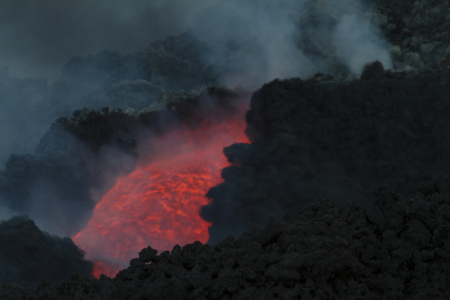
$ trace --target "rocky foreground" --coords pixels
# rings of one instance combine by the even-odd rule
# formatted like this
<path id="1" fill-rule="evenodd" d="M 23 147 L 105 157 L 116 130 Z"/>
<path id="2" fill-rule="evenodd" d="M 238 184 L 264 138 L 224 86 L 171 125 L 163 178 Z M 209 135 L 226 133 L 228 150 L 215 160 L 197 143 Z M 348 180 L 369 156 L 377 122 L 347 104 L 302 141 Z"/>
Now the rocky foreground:
<path id="1" fill-rule="evenodd" d="M 359 81 L 336 81 L 321 73 L 311 80 L 294 79 L 267 84 L 253 95 L 251 109 L 247 115 L 247 132 L 253 144 L 237 144 L 223 150 L 233 165 L 223 171 L 224 184 L 211 190 L 214 201 L 201 212 L 218 218 L 211 229 L 211 237 L 219 240 L 224 231 L 233 232 L 233 224 L 243 224 L 247 215 L 246 232 L 238 238 L 229 237 L 222 241 L 204 245 L 198 242 L 158 254 L 149 246 L 114 278 L 102 277 L 97 279 L 74 276 L 62 282 L 49 284 L 44 281 L 35 287 L 10 284 L 0 285 L 0 299 L 284 299 L 444 299 L 450 297 L 449 283 L 450 273 L 450 177 L 437 175 L 448 169 L 448 139 L 445 134 L 447 127 L 449 68 L 441 68 L 413 73 L 392 73 L 376 63 L 366 69 Z M 257 227 L 271 216 L 263 210 L 275 203 L 281 207 L 283 215 L 271 214 L 279 220 L 274 219 L 262 229 L 250 230 L 252 224 Z M 218 189 L 233 197 L 232 206 L 227 206 L 226 198 L 217 197 Z M 231 222 L 221 222 L 229 213 Z M 260 167 L 259 172 L 250 172 L 256 167 Z M 388 186 L 368 189 L 381 184 Z M 311 193 L 316 199 L 307 199 Z"/>
<path id="2" fill-rule="evenodd" d="M 58 283 L 43 282 L 37 285 L 0 284 L 0 299 L 296 299 L 449 299 L 450 257 L 450 179 L 444 175 L 450 167 L 450 124 L 448 120 L 450 86 L 449 1 L 399 1 L 373 0 L 380 26 L 390 45 L 395 69 L 408 72 L 387 72 L 376 66 L 366 69 L 360 80 L 339 81 L 339 70 L 331 75 L 317 74 L 308 80 L 294 79 L 265 84 L 253 97 L 251 110 L 248 114 L 250 145 L 234 145 L 224 150 L 233 166 L 223 171 L 224 184 L 208 192 L 214 202 L 202 210 L 202 217 L 215 222 L 210 231 L 212 245 L 190 244 L 158 255 L 154 249 L 147 248 L 113 279 L 102 276 L 99 280 L 74 276 Z M 12 208 L 20 209 L 22 194 L 30 189 L 15 178 L 54 178 L 59 190 L 65 199 L 84 199 L 82 210 L 89 213 L 94 202 L 87 195 L 92 183 L 107 189 L 107 181 L 86 183 L 86 178 L 95 178 L 97 167 L 85 169 L 85 162 L 99 161 L 109 168 L 109 161 L 102 161 L 98 151 L 103 144 L 113 145 L 130 158 L 130 168 L 134 168 L 135 125 L 158 128 L 154 112 L 128 113 L 106 109 L 101 111 L 80 110 L 72 119 L 60 119 L 41 142 L 36 156 L 12 157 L 1 177 L 0 189 Z M 83 275 L 90 272 L 91 266 L 67 239 L 53 239 L 42 233 L 28 220 L 19 218 L 0 225 L 6 240 L 19 229 L 25 231 L 26 244 L 15 243 L 13 247 L 1 242 L 0 277 L 34 284 L 38 275 L 58 267 L 47 280 L 67 278 L 70 265 Z M 162 88 L 150 82 L 150 74 L 158 74 L 158 64 L 170 47 L 147 53 L 148 60 L 132 60 L 142 69 L 140 77 L 113 78 L 87 98 L 92 103 L 127 108 L 131 102 L 139 110 L 159 98 Z M 54 88 L 51 99 L 75 96 L 79 88 L 69 85 L 82 81 L 84 74 L 70 71 L 84 65 L 73 60 L 65 69 L 71 76 Z M 207 72 L 199 78 L 177 71 L 185 65 L 174 64 L 174 82 L 186 84 L 181 88 L 195 88 L 214 81 Z M 193 109 L 187 101 L 176 117 L 183 121 L 189 120 Z M 52 154 L 67 148 L 63 154 L 70 158 L 63 163 Z M 79 227 L 85 220 L 85 216 L 78 213 L 71 216 Z M 311 1 L 308 8 L 314 12 L 321 2 Z M 318 54 L 326 57 L 328 47 L 319 47 Z M 391 188 L 381 188 L 372 193 L 373 187 L 382 184 Z M 230 233 L 241 237 L 222 240 Z M 66 170 L 63 177 L 53 170 Z M 181 44 L 186 36 L 173 39 Z M 272 216 L 279 219 L 266 225 Z M 154 71 L 147 71 L 149 60 Z M 111 71 L 104 74 L 129 74 Z M 252 226 L 265 228 L 251 231 Z M 65 256 L 52 255 L 64 251 Z M 106 61 L 120 60 L 113 56 Z M 15 279 L 9 275 L 21 273 Z M 124 171 L 111 169 L 115 174 Z"/>
<path id="3" fill-rule="evenodd" d="M 450 178 L 443 178 L 423 187 L 407 197 L 401 197 L 388 188 L 379 189 L 375 194 L 373 203 L 366 208 L 350 203 L 336 205 L 331 202 L 321 202 L 310 205 L 297 215 L 292 223 L 284 223 L 273 220 L 266 228 L 252 231 L 236 239 L 230 237 L 215 246 L 205 245 L 198 242 L 181 247 L 175 246 L 171 252 L 166 251 L 158 255 L 151 247 L 142 250 L 137 258 L 132 260 L 129 268 L 122 271 L 113 279 L 103 276 L 99 279 L 85 279 L 75 276 L 58 285 L 50 285 L 44 282 L 35 288 L 18 285 L 0 285 L 0 298 L 5 299 L 445 299 L 450 297 L 449 285 L 450 269 L 448 262 L 450 255 Z"/>

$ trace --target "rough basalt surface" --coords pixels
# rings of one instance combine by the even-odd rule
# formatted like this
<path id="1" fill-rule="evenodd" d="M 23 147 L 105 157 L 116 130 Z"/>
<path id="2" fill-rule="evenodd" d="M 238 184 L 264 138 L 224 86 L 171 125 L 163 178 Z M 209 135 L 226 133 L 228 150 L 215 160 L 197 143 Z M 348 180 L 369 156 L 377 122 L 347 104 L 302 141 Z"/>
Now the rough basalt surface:
<path id="1" fill-rule="evenodd" d="M 31 285 L 38 285 L 45 277 L 47 281 L 56 282 L 60 282 L 64 279 L 68 278 L 72 273 L 77 273 L 84 277 L 88 277 L 92 272 L 93 264 L 84 259 L 84 253 L 68 238 L 61 238 L 49 235 L 43 232 L 26 216 L 17 216 L 7 221 L 0 222 L 0 281 L 4 283 L 9 283 L 22 282 Z M 2 297 L 2 299 L 14 299 L 14 297 Z"/>
<path id="2" fill-rule="evenodd" d="M 405 197 L 401 197 L 388 188 L 379 189 L 374 196 L 374 201 L 365 209 L 354 203 L 335 204 L 331 202 L 322 201 L 308 206 L 294 217 L 294 221 L 287 223 L 272 220 L 267 227 L 243 235 L 237 239 L 230 237 L 215 246 L 205 245 L 198 242 L 181 247 L 175 246 L 171 252 L 166 251 L 158 255 L 156 250 L 149 247 L 141 251 L 138 258 L 131 260 L 130 267 L 122 271 L 113 280 L 103 276 L 99 280 L 74 277 L 58 285 L 41 284 L 35 289 L 17 285 L 0 285 L 0 298 L 5 299 L 212 299 L 445 299 L 450 297 L 449 283 L 450 267 L 447 262 L 450 256 L 450 179 L 442 178 Z"/>
<path id="3" fill-rule="evenodd" d="M 449 299 L 450 257 L 450 181 L 447 177 L 436 178 L 450 168 L 449 121 L 450 1 L 426 0 L 405 1 L 371 0 L 376 11 L 367 11 L 366 17 L 378 22 L 389 43 L 395 72 L 387 72 L 377 63 L 365 69 L 360 80 L 340 81 L 332 78 L 349 78 L 344 66 L 337 64 L 308 80 L 294 79 L 268 83 L 255 94 L 248 117 L 248 134 L 253 143 L 233 145 L 223 150 L 233 166 L 223 170 L 224 183 L 207 193 L 214 201 L 202 210 L 203 217 L 214 222 L 209 246 L 195 243 L 157 255 L 155 249 L 147 248 L 113 279 L 102 276 L 100 280 L 85 278 L 91 267 L 69 239 L 52 238 L 42 232 L 29 220 L 19 218 L 0 224 L 0 281 L 31 283 L 62 280 L 74 271 L 80 273 L 61 283 L 42 282 L 37 286 L 0 283 L 0 299 L 319 299 Z M 40 119 L 66 115 L 83 104 L 98 109 L 106 105 L 124 109 L 79 110 L 70 118 L 59 119 L 39 145 L 36 155 L 12 156 L 0 178 L 0 195 L 5 206 L 20 213 L 34 191 L 28 183 L 44 183 L 42 190 L 48 190 L 48 181 L 56 188 L 56 194 L 46 194 L 38 199 L 48 210 L 45 220 L 56 221 L 62 229 L 65 220 L 73 220 L 77 230 L 87 219 L 94 203 L 89 191 L 94 185 L 105 191 L 117 175 L 131 171 L 135 163 L 137 128 L 143 126 L 161 135 L 179 121 L 193 125 L 213 110 L 207 106 L 200 111 L 186 95 L 165 102 L 168 90 L 197 89 L 207 84 L 217 84 L 217 77 L 198 59 L 202 51 L 187 34 L 153 44 L 144 52 L 129 57 L 106 51 L 84 58 L 74 58 L 65 67 L 62 79 L 49 89 L 43 81 L 13 80 L 2 70 L 3 87 L 24 103 L 41 103 Z M 329 40 L 314 53 L 333 62 L 328 50 Z M 77 203 L 79 211 L 60 210 L 56 203 Z M 305 1 L 308 11 L 313 12 L 326 1 Z M 100 178 L 95 171 L 106 167 L 112 178 Z M 216 90 L 217 97 L 234 97 L 228 91 Z M 222 112 L 228 112 L 227 101 L 219 102 Z M 315 20 L 302 17 L 299 24 Z M 28 122 L 19 111 L 15 116 Z M 434 183 L 422 186 L 423 179 Z M 308 37 L 316 44 L 316 34 Z M 85 75 L 93 71 L 95 80 Z M 266 225 L 272 217 L 280 219 Z M 391 187 L 377 189 L 381 184 Z"/>
<path id="4" fill-rule="evenodd" d="M 291 211 L 299 210 L 307 203 L 314 202 L 321 198 L 342 202 L 351 199 L 362 204 L 367 203 L 374 188 L 381 186 L 388 186 L 401 193 L 411 192 L 418 183 L 448 172 L 450 168 L 450 138 L 447 133 L 450 129 L 449 115 L 450 69 L 444 68 L 413 73 L 393 73 L 387 70 L 378 75 L 380 66 L 375 65 L 375 73 L 371 66 L 363 74 L 372 79 L 347 81 L 323 80 L 325 75 L 318 75 L 312 80 L 293 79 L 281 81 L 277 80 L 265 85 L 253 95 L 247 117 L 247 134 L 252 142 L 250 145 L 238 144 L 226 148 L 224 152 L 233 166 L 226 168 L 222 171 L 223 183 L 211 189 L 206 196 L 212 198 L 212 203 L 202 208 L 201 216 L 214 224 L 210 229 L 211 242 L 218 242 L 230 234 L 239 235 L 255 226 L 262 227 L 273 217 L 286 220 Z"/>
<path id="5" fill-rule="evenodd" d="M 2 217 L 15 214 L 25 215 L 34 220 L 23 223 L 13 219 L 0 224 L 0 282 L 36 284 L 44 279 L 51 283 L 68 278 L 73 273 L 78 273 L 83 277 L 90 276 L 92 269 L 92 263 L 83 260 L 83 254 L 69 238 L 50 237 L 47 233 L 64 237 L 73 236 L 83 228 L 90 218 L 95 205 L 107 190 L 111 188 L 117 178 L 134 170 L 139 150 L 137 140 L 149 142 L 149 138 L 167 134 L 173 126 L 196 126 L 203 125 L 234 114 L 241 101 L 241 97 L 248 99 L 249 95 L 243 91 L 236 93 L 229 90 L 210 87 L 200 94 L 191 95 L 188 99 L 187 94 L 166 96 L 165 101 L 160 103 L 162 108 L 154 108 L 132 114 L 116 109 L 105 108 L 101 110 L 84 109 L 76 111 L 71 118 L 59 118 L 41 140 L 34 155 L 13 155 L 8 161 L 4 170 L 0 172 L 0 212 Z M 85 269 L 85 264 L 89 265 L 91 269 Z M 148 156 L 150 149 L 145 149 Z"/>
<path id="6" fill-rule="evenodd" d="M 294 79 L 269 83 L 254 94 L 248 116 L 248 134 L 253 144 L 237 144 L 223 150 L 233 165 L 223 170 L 224 184 L 212 189 L 213 203 L 201 213 L 214 219 L 210 245 L 194 243 L 158 255 L 154 249 L 147 248 L 113 279 L 102 276 L 99 280 L 74 276 L 60 284 L 43 282 L 35 288 L 29 286 L 1 284 L 0 298 L 29 299 L 143 299 L 248 299 L 252 298 L 353 299 L 442 299 L 450 296 L 448 287 L 450 248 L 450 180 L 444 177 L 418 189 L 418 184 L 448 170 L 448 112 L 450 105 L 447 100 L 450 74 L 447 68 L 410 73 L 379 72 L 380 66 L 367 67 L 365 80 L 336 81 L 321 73 L 311 80 Z M 155 111 L 134 120 L 158 131 L 158 122 L 153 123 Z M 189 122 L 191 114 L 181 112 L 177 118 Z M 83 123 L 86 118 L 73 118 L 68 124 Z M 236 235 L 216 244 L 231 233 Z M 271 217 L 277 217 L 280 221 L 272 221 L 267 225 Z M 388 185 L 393 188 L 375 188 L 380 185 Z M 264 229 L 251 230 L 253 226 Z M 250 232 L 236 238 L 244 231 Z"/>
<path id="7" fill-rule="evenodd" d="M 395 68 L 407 70 L 416 69 L 429 68 L 439 65 L 447 65 L 450 58 L 450 1 L 446 0 L 441 1 L 435 0 L 395 1 L 383 0 L 372 0 L 371 2 L 376 5 L 379 23 L 384 35 L 391 45 L 391 53 L 393 57 Z"/>

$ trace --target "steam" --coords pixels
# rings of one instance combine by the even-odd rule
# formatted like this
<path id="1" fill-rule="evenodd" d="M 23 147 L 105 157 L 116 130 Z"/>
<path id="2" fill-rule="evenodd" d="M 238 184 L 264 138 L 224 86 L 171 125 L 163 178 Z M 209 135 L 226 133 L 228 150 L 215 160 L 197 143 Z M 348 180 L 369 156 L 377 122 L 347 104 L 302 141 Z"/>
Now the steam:
<path id="1" fill-rule="evenodd" d="M 206 61 L 214 66 L 220 77 L 220 81 L 228 85 L 241 85 L 253 87 L 272 78 L 296 76 L 313 72 L 315 68 L 311 61 L 295 46 L 295 36 L 297 32 L 293 15 L 300 12 L 303 5 L 302 1 L 280 1 L 275 4 L 271 1 L 253 1 L 222 1 L 215 6 L 204 11 L 194 25 L 192 32 L 209 50 L 205 57 Z"/>
<path id="2" fill-rule="evenodd" d="M 0 220 L 5 220 L 10 218 L 15 215 L 15 212 L 11 211 L 7 206 L 5 206 L 2 204 L 5 200 L 0 197 Z"/>
<path id="3" fill-rule="evenodd" d="M 97 108 L 107 105 L 117 107 L 120 101 L 131 101 L 130 94 L 121 95 L 126 89 L 120 80 L 137 80 L 147 88 L 142 94 L 134 97 L 141 99 L 150 98 L 149 93 L 156 97 L 158 90 L 152 91 L 154 84 L 138 68 L 141 63 L 121 58 L 119 54 L 89 56 L 83 61 L 79 58 L 106 49 L 124 54 L 144 51 L 151 42 L 187 31 L 203 45 L 204 53 L 196 53 L 203 64 L 212 67 L 221 84 L 234 87 L 238 85 L 254 89 L 275 78 L 306 77 L 318 72 L 343 73 L 358 77 L 365 63 L 376 60 L 381 61 L 385 68 L 391 68 L 392 64 L 386 43 L 377 29 L 377 19 L 373 9 L 358 0 L 333 1 L 287 0 L 274 2 L 269 0 L 221 1 L 196 0 L 187 2 L 180 0 L 156 0 L 150 1 L 132 0 L 124 2 L 119 0 L 79 1 L 33 0 L 7 0 L 2 2 L 0 13 L 0 73 L 0 134 L 2 141 L 0 152 L 0 164 L 4 164 L 11 153 L 32 153 L 40 138 L 49 128 L 54 119 L 86 106 Z M 75 75 L 58 82 L 62 66 L 69 62 L 66 71 L 75 65 Z M 86 94 L 95 89 L 108 90 L 95 99 L 89 98 Z M 78 74 L 77 63 L 92 66 Z M 109 80 L 116 72 L 124 76 L 115 81 Z M 118 87 L 118 99 L 106 96 L 115 92 Z M 125 64 L 127 68 L 109 68 L 118 64 Z M 33 77 L 45 79 L 19 79 L 25 77 Z M 56 81 L 56 85 L 48 85 L 51 81 Z M 107 67 L 97 66 L 103 62 Z"/>
<path id="4" fill-rule="evenodd" d="M 378 59 L 389 69 L 391 62 L 387 47 L 376 28 L 376 15 L 360 1 L 332 1 L 286 0 L 274 2 L 269 0 L 223 1 L 198 0 L 186 2 L 179 0 L 161 1 L 117 0 L 87 1 L 57 1 L 3 0 L 0 16 L 0 65 L 8 65 L 0 73 L 0 132 L 2 139 L 0 163 L 4 164 L 12 153 L 21 154 L 32 153 L 38 142 L 55 118 L 70 110 L 86 105 L 96 106 L 92 99 L 84 96 L 88 89 L 109 89 L 111 85 L 129 87 L 124 79 L 135 78 L 146 87 L 141 97 L 151 94 L 152 79 L 139 72 L 132 59 L 128 60 L 113 52 L 91 56 L 86 59 L 74 58 L 66 66 L 66 71 L 77 73 L 50 86 L 44 79 L 19 79 L 14 76 L 34 76 L 54 79 L 61 65 L 73 55 L 83 55 L 106 48 L 124 53 L 142 50 L 151 42 L 186 30 L 203 45 L 204 52 L 196 54 L 206 67 L 212 67 L 222 84 L 256 88 L 263 83 L 278 77 L 308 76 L 317 72 L 335 71 L 333 66 L 338 65 L 352 75 L 358 77 L 365 63 Z M 26 159 L 18 166 L 26 173 L 26 164 L 32 164 L 34 174 L 21 190 L 27 190 L 33 195 L 41 195 L 35 205 L 24 213 L 46 211 L 40 206 L 43 202 L 53 208 L 63 194 L 59 186 L 62 175 L 54 184 L 50 164 L 44 168 L 49 175 L 42 175 L 42 162 L 47 159 L 40 157 L 35 159 Z M 64 147 L 78 142 L 60 142 L 52 146 L 56 152 L 64 152 Z M 68 168 L 76 174 L 90 174 L 81 165 Z M 86 68 L 86 74 L 76 69 L 79 61 L 97 70 Z M 104 92 L 102 100 L 105 105 L 112 101 Z M 4 175 L 18 174 L 16 165 Z M 114 82 L 108 72 L 121 74 Z M 14 200 L 26 203 L 29 194 Z M 123 68 L 100 68 L 123 63 Z M 117 98 L 125 102 L 130 97 L 121 97 L 133 93 L 129 92 Z M 91 197 L 98 199 L 104 189 L 100 191 Z M 107 176 L 103 176 L 108 183 L 114 180 Z M 66 162 L 57 167 L 64 171 Z M 66 153 L 63 160 L 73 156 Z M 116 153 L 113 146 L 108 153 Z M 37 220 L 40 226 L 46 222 Z M 52 232 L 47 225 L 43 228 Z M 60 137 L 68 137 L 64 132 Z M 84 81 L 78 84 L 77 78 Z"/>
<path id="5" fill-rule="evenodd" d="M 61 69 L 75 56 L 82 57 L 107 49 L 125 54 L 143 51 L 151 42 L 182 33 L 188 27 L 195 12 L 211 5 L 217 1 L 201 0 L 154 0 L 150 1 L 134 0 L 125 1 L 117 0 L 70 0 L 66 1 L 52 0 L 5 0 L 1 2 L 0 15 L 0 136 L 2 143 L 0 150 L 0 171 L 11 154 L 22 154 L 33 153 L 40 139 L 56 118 L 69 115 L 76 109 L 81 109 L 85 106 L 100 108 L 105 105 L 118 106 L 111 103 L 94 103 L 89 99 L 84 99 L 86 92 L 98 87 L 108 88 L 110 83 L 101 76 L 112 70 L 102 70 L 94 63 L 106 58 L 102 57 L 93 57 L 90 62 L 92 71 L 83 75 L 83 81 L 90 85 L 77 85 L 78 78 L 69 77 L 70 86 L 60 81 Z M 127 71 L 130 79 L 142 77 L 134 67 L 128 67 Z M 107 64 L 113 65 L 118 63 L 107 57 Z"/>
<path id="6" fill-rule="evenodd" d="M 35 79 L 18 79 L 8 77 L 8 69 L 4 68 L 0 70 L 0 137 L 2 143 L 0 149 L 0 171 L 4 164 L 12 153 L 19 154 L 26 154 L 33 150 L 36 146 L 39 140 L 48 128 L 49 122 L 49 117 L 48 113 L 49 109 L 47 101 L 48 89 L 45 80 Z"/>
<path id="7" fill-rule="evenodd" d="M 143 50 L 150 42 L 165 38 L 170 35 L 180 34 L 189 25 L 190 17 L 197 10 L 210 5 L 211 1 L 203 0 L 154 0 L 150 1 L 134 0 L 123 1 L 119 0 L 71 0 L 67 1 L 49 0 L 34 1 L 30 0 L 4 0 L 1 5 L 0 16 L 0 66 L 10 66 L 10 76 L 17 77 L 44 77 L 51 80 L 57 80 L 62 65 L 75 55 L 81 56 L 107 49 L 124 53 L 131 53 Z"/>
<path id="8" fill-rule="evenodd" d="M 358 77 L 367 61 L 380 60 L 386 69 L 392 67 L 387 45 L 376 28 L 376 17 L 371 8 L 356 0 L 341 1 L 285 0 L 276 1 L 262 0 L 148 0 L 66 0 L 4 0 L 0 12 L 0 136 L 2 140 L 0 151 L 0 164 L 5 164 L 12 153 L 23 156 L 9 158 L 10 164 L 0 168 L 0 220 L 18 213 L 28 213 L 44 231 L 62 236 L 73 235 L 86 223 L 96 202 L 113 182 L 116 174 L 134 166 L 134 157 L 113 143 L 113 138 L 128 140 L 127 136 L 112 137 L 100 150 L 88 149 L 92 141 L 80 141 L 61 128 L 52 127 L 52 143 L 43 142 L 47 149 L 38 149 L 35 155 L 22 155 L 33 152 L 56 118 L 87 106 L 97 108 L 101 105 L 118 106 L 117 101 L 132 103 L 130 95 L 146 101 L 159 92 L 153 71 L 143 72 L 138 68 L 145 56 L 131 56 L 139 51 L 146 52 L 151 42 L 186 32 L 202 45 L 202 52 L 192 54 L 196 63 L 185 62 L 184 66 L 200 66 L 205 69 L 211 68 L 221 84 L 256 89 L 262 84 L 276 78 L 305 77 L 321 71 Z M 165 57 L 170 65 L 172 56 L 184 63 L 187 58 L 171 53 Z M 105 126 L 104 132 L 120 135 L 119 129 Z M 115 88 L 117 92 L 114 99 L 110 92 Z M 88 93 L 93 90 L 99 93 L 93 97 Z M 136 91 L 140 88 L 142 93 L 136 96 Z M 196 73 L 190 69 L 186 74 Z"/>
<path id="9" fill-rule="evenodd" d="M 215 67 L 222 83 L 233 86 L 242 85 L 257 88 L 262 84 L 275 78 L 304 77 L 319 72 L 335 72 L 333 65 L 340 64 L 347 67 L 347 72 L 352 76 L 359 76 L 365 64 L 377 60 L 381 61 L 386 68 L 391 68 L 392 64 L 387 44 L 376 29 L 376 15 L 360 1 L 331 1 L 287 0 L 274 2 L 267 0 L 253 0 L 241 1 L 234 0 L 230 1 L 222 1 L 215 6 L 207 9 L 200 14 L 192 29 L 192 34 L 204 44 L 207 50 L 205 60 Z"/>
<path id="10" fill-rule="evenodd" d="M 51 282 L 57 282 L 67 278 L 74 273 L 78 273 L 81 276 L 85 277 L 89 276 L 92 272 L 93 267 L 92 263 L 85 260 L 81 251 L 70 239 L 52 236 L 40 230 L 32 220 L 25 216 L 17 216 L 8 221 L 0 222 L 0 282 L 23 283 L 37 285 L 44 279 Z"/>
<path id="11" fill-rule="evenodd" d="M 125 54 L 141 51 L 148 46 L 150 42 L 163 39 L 170 35 L 177 35 L 191 28 L 193 34 L 208 46 L 209 52 L 206 56 L 207 61 L 217 66 L 225 83 L 250 83 L 259 84 L 278 77 L 306 76 L 323 69 L 323 59 L 315 53 L 310 53 L 301 45 L 302 35 L 314 28 L 316 41 L 325 40 L 327 49 L 334 45 L 334 53 L 343 63 L 347 63 L 354 74 L 360 73 L 364 63 L 378 59 L 389 69 L 391 63 L 385 43 L 377 32 L 375 15 L 362 1 L 356 0 L 333 1 L 285 0 L 275 2 L 267 0 L 223 1 L 193 0 L 188 2 L 180 0 L 155 0 L 151 1 L 133 0 L 66 1 L 48 0 L 39 1 L 25 0 L 4 0 L 0 13 L 0 66 L 9 66 L 10 75 L 14 77 L 33 77 L 57 80 L 62 66 L 74 55 L 81 56 L 107 49 Z M 310 24 L 301 23 L 302 19 L 311 19 Z M 358 56 L 357 63 L 350 58 Z"/>
<path id="12" fill-rule="evenodd" d="M 393 67 L 392 59 L 388 50 L 390 46 L 383 39 L 374 24 L 356 12 L 349 14 L 344 14 L 340 19 L 334 30 L 334 36 L 332 42 L 336 50 L 336 55 L 350 70 L 352 74 L 360 75 L 364 66 L 369 62 L 379 60 L 387 70 Z"/>

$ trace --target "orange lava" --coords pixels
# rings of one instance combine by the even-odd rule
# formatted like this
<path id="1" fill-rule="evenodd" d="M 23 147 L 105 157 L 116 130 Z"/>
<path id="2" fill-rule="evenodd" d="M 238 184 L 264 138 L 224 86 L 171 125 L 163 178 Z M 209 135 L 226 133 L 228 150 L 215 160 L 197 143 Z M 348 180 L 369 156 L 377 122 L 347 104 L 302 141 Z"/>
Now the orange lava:
<path id="1" fill-rule="evenodd" d="M 210 201 L 205 196 L 208 190 L 221 182 L 220 171 L 229 164 L 223 154 L 223 148 L 234 143 L 249 142 L 244 133 L 245 123 L 243 109 L 239 116 L 214 122 L 209 121 L 196 128 L 178 127 L 163 137 L 150 139 L 149 144 L 144 147 L 151 150 L 140 149 L 140 163 L 134 172 L 117 180 L 113 188 L 107 192 L 95 208 L 91 219 L 84 230 L 73 237 L 74 242 L 85 251 L 87 258 L 95 262 L 93 274 L 96 278 L 103 274 L 112 277 L 122 268 L 126 267 L 131 259 L 137 257 L 138 252 L 149 245 L 158 251 L 171 250 L 176 243 L 182 246 L 195 241 L 207 242 L 209 237 L 208 228 L 211 224 L 199 217 L 199 209 Z"/>

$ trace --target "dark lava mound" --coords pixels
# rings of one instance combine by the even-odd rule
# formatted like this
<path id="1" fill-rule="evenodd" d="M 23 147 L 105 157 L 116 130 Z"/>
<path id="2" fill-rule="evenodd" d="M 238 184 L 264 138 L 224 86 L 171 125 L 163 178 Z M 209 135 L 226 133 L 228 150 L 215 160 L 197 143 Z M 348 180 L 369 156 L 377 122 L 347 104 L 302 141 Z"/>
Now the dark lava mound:
<path id="1" fill-rule="evenodd" d="M 203 208 L 202 215 L 215 223 L 210 231 L 213 242 L 228 233 L 248 232 L 237 238 L 229 237 L 217 244 L 204 245 L 198 242 L 158 254 L 150 247 L 141 251 L 138 258 L 131 260 L 130 267 L 120 272 L 115 278 L 85 279 L 76 276 L 58 285 L 41 284 L 37 289 L 3 284 L 0 295 L 3 299 L 14 295 L 18 299 L 104 298 L 109 299 L 208 299 L 212 298 L 231 299 L 294 299 L 381 299 L 441 299 L 449 297 L 450 219 L 450 180 L 444 175 L 449 167 L 448 116 L 450 105 L 447 100 L 450 78 L 449 68 L 415 73 L 399 73 L 383 72 L 383 76 L 372 79 L 348 81 L 294 79 L 267 84 L 254 94 L 247 118 L 251 145 L 237 144 L 223 150 L 234 165 L 223 170 L 224 183 L 210 190 L 213 203 Z M 261 227 L 273 217 L 278 218 L 262 229 L 250 230 L 252 226 Z"/>

